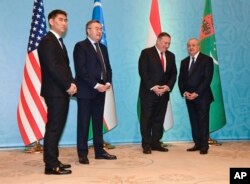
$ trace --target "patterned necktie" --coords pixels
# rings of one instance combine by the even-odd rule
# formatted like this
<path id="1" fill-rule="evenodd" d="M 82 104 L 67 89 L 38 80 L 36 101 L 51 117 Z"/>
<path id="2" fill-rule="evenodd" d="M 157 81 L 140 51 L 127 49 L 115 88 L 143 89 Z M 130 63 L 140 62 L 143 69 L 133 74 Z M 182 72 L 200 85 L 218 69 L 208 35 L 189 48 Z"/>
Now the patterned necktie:
<path id="1" fill-rule="evenodd" d="M 96 51 L 101 65 L 102 74 L 102 78 L 105 83 L 107 79 L 107 73 L 105 65 L 103 56 L 100 49 L 99 43 L 94 43 L 96 47 Z"/>

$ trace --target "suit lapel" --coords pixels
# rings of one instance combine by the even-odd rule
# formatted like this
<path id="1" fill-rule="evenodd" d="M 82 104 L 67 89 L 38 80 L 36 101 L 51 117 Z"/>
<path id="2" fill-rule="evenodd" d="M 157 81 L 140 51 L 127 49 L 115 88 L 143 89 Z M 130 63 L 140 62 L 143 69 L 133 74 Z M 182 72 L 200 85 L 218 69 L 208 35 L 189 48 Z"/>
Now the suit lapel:
<path id="1" fill-rule="evenodd" d="M 166 62 L 165 60 L 166 64 L 166 71 L 171 67 L 169 67 L 171 64 L 171 59 L 173 58 L 170 58 L 170 53 L 169 55 L 168 51 L 165 52 Z"/>
<path id="2" fill-rule="evenodd" d="M 61 54 L 62 56 L 63 54 L 63 56 L 68 63 L 69 63 L 69 61 L 66 48 L 65 46 L 65 51 L 60 44 L 58 39 L 56 37 L 52 32 L 49 32 L 50 35 L 53 40 L 54 43 L 55 41 L 55 45 L 56 44 L 58 49 L 60 50 Z"/>
<path id="3" fill-rule="evenodd" d="M 152 60 L 153 58 L 152 62 L 153 60 L 155 64 L 158 65 L 159 68 L 163 71 L 163 70 L 160 57 L 156 48 L 154 47 L 156 46 L 152 47 L 152 58 L 153 56 Z"/>
<path id="4" fill-rule="evenodd" d="M 200 62 L 199 62 L 202 56 L 199 54 L 196 59 L 195 63 L 193 65 L 191 73 L 188 75 L 191 76 L 194 72 L 195 74 L 195 70 L 196 71 L 198 67 Z M 188 65 L 188 70 L 189 68 L 189 63 Z M 189 57 L 189 61 L 190 63 L 190 59 Z"/>
<path id="5" fill-rule="evenodd" d="M 88 47 L 89 47 L 89 49 L 96 58 L 98 61 L 99 59 L 97 53 L 93 45 L 92 44 L 89 39 L 86 39 Z"/>
<path id="6" fill-rule="evenodd" d="M 61 48 L 63 56 L 65 57 L 65 59 L 67 60 L 67 62 L 69 62 L 69 58 L 68 58 L 67 50 L 65 46 L 64 49 Z M 61 47 L 61 46 L 60 46 Z M 65 49 L 65 50 L 64 50 Z"/>
<path id="7" fill-rule="evenodd" d="M 185 58 L 182 64 L 183 66 L 184 75 L 187 79 L 189 76 L 189 61 L 190 63 L 189 58 L 188 56 L 186 59 Z"/>

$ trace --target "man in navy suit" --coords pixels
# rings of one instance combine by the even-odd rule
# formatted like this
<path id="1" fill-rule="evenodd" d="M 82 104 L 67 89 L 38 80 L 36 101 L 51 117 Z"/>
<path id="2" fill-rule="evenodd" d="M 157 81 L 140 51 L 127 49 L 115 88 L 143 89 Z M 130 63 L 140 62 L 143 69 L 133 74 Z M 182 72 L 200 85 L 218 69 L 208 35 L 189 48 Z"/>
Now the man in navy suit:
<path id="1" fill-rule="evenodd" d="M 160 140 L 163 135 L 163 126 L 165 114 L 167 109 L 167 105 L 169 100 L 169 95 L 174 86 L 176 79 L 177 71 L 175 61 L 175 56 L 172 52 L 168 51 L 171 41 L 171 36 L 165 32 L 161 32 L 157 38 L 156 45 L 152 47 L 142 50 L 139 60 L 139 73 L 141 80 L 139 93 L 141 109 L 140 120 L 140 127 L 142 139 L 142 146 L 144 154 L 151 154 L 151 150 L 166 152 L 169 150 L 161 146 Z"/>
<path id="2" fill-rule="evenodd" d="M 187 149 L 187 151 L 200 151 L 200 154 L 207 154 L 209 148 L 208 144 L 209 134 L 209 119 L 210 103 L 214 100 L 212 92 L 210 86 L 212 80 L 213 74 L 213 61 L 211 57 L 205 55 L 200 52 L 200 48 L 199 39 L 193 38 L 188 40 L 187 44 L 187 48 L 189 56 L 181 61 L 180 72 L 178 80 L 178 83 L 181 95 L 185 98 L 188 110 L 191 125 L 192 133 L 193 140 L 195 144 L 192 148 Z"/>
<path id="3" fill-rule="evenodd" d="M 65 174 L 70 174 L 72 170 L 66 170 L 64 169 L 72 167 L 68 164 L 62 164 L 58 159 L 59 154 L 58 145 L 59 141 L 65 125 L 68 112 L 69 104 L 69 97 L 74 94 L 75 94 L 77 90 L 74 81 L 69 64 L 69 61 L 66 48 L 62 41 L 62 37 L 67 30 L 67 13 L 62 10 L 53 10 L 48 16 L 49 26 L 50 24 L 50 30 L 46 36 L 42 39 L 38 47 L 38 54 L 41 67 L 42 79 L 41 90 L 41 94 L 44 98 L 47 106 L 47 118 L 46 129 L 44 137 L 44 154 L 45 170 L 45 174 L 54 174 L 58 175 Z"/>
<path id="4" fill-rule="evenodd" d="M 93 132 L 93 140 L 95 155 L 95 159 L 103 159 L 112 160 L 116 159 L 116 155 L 111 155 L 103 149 L 103 118 L 105 98 L 105 93 L 110 87 L 112 80 L 112 72 L 109 60 L 108 52 L 106 46 L 100 43 L 99 43 L 102 37 L 102 26 L 97 20 L 92 20 L 86 23 L 86 30 L 87 38 L 84 40 L 76 43 L 73 54 L 74 58 L 74 62 L 76 74 L 76 82 L 78 90 L 77 97 L 77 103 L 78 107 L 77 116 L 77 150 L 80 164 L 89 164 L 88 156 L 88 137 L 90 121 L 92 120 Z"/>

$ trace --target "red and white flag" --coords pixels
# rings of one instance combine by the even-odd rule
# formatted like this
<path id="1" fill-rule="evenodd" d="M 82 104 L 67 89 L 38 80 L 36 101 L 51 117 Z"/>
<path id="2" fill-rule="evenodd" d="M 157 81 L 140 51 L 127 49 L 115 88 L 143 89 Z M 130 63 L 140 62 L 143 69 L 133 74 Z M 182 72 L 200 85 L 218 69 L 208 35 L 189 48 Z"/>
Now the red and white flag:
<path id="1" fill-rule="evenodd" d="M 17 111 L 17 119 L 19 128 L 24 144 L 28 145 L 43 138 L 45 131 L 45 125 L 47 121 L 47 108 L 45 103 L 43 99 L 40 95 L 41 83 L 41 72 L 39 60 L 37 52 L 37 48 L 40 42 L 42 37 L 46 35 L 46 20 L 44 15 L 44 11 L 43 0 L 34 0 L 32 20 L 28 45 L 23 77 L 21 87 Z"/>
<path id="2" fill-rule="evenodd" d="M 151 47 L 155 45 L 157 37 L 161 31 L 161 26 L 159 10 L 158 4 L 158 0 L 152 0 L 150 15 L 149 21 L 150 21 L 149 27 L 147 40 L 146 47 Z M 173 126 L 173 118 L 172 107 L 170 99 L 169 100 L 164 121 L 164 130 L 166 131 L 172 128 Z"/>

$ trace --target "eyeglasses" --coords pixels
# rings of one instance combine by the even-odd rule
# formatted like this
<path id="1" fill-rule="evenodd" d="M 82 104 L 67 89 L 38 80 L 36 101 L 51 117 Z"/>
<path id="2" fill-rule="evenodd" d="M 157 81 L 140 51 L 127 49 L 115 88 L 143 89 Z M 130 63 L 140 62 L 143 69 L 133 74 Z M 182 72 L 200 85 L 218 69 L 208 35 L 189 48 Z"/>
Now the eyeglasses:
<path id="1" fill-rule="evenodd" d="M 87 28 L 90 29 L 94 29 L 95 31 L 99 31 L 103 32 L 103 29 L 101 28 L 95 27 L 93 28 Z"/>

